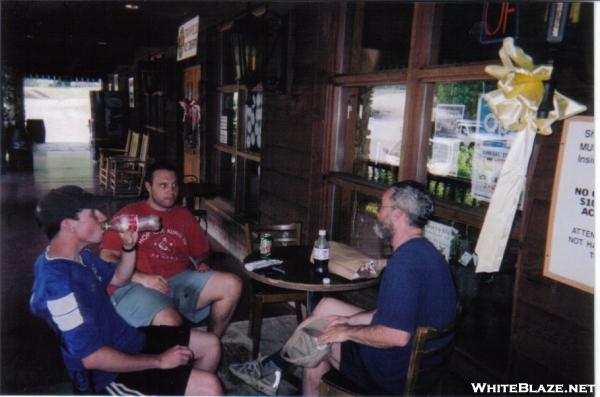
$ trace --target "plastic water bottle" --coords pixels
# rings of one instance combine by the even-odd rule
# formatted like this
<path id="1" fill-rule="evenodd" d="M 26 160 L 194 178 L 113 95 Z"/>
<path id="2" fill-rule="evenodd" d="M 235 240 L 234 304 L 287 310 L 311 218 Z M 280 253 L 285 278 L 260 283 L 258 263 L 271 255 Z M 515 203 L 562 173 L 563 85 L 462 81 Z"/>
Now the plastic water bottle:
<path id="1" fill-rule="evenodd" d="M 112 219 L 110 222 L 105 222 L 102 226 L 104 230 L 114 230 L 120 232 L 124 232 L 128 230 L 141 232 L 146 231 L 157 231 L 161 229 L 161 219 L 156 215 L 139 216 L 137 215 L 122 215 Z"/>
<path id="2" fill-rule="evenodd" d="M 326 237 L 326 230 L 321 229 L 316 240 L 314 244 L 313 253 L 313 259 L 315 266 L 315 271 L 324 275 L 328 275 L 329 249 L 329 245 L 328 241 Z"/>

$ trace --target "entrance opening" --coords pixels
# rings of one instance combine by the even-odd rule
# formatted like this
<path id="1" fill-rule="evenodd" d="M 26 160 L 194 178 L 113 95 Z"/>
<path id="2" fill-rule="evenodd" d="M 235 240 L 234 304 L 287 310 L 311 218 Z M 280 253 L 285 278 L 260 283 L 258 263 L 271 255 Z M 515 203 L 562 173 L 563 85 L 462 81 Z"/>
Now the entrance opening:
<path id="1" fill-rule="evenodd" d="M 101 89 L 101 81 L 71 81 L 43 78 L 25 78 L 24 83 L 24 105 L 26 120 L 40 124 L 42 119 L 46 135 L 38 139 L 38 143 L 90 143 L 90 132 L 89 123 L 91 112 L 89 91 Z"/>

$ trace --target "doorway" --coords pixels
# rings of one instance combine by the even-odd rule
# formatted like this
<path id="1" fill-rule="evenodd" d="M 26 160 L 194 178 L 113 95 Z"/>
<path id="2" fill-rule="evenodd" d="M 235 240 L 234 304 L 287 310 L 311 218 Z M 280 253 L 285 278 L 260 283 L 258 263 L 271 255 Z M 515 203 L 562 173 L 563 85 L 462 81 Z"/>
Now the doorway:
<path id="1" fill-rule="evenodd" d="M 24 101 L 25 117 L 29 125 L 36 125 L 37 132 L 35 142 L 40 143 L 79 143 L 89 145 L 91 136 L 89 127 L 90 113 L 90 100 L 89 91 L 101 89 L 101 81 L 69 81 L 45 78 L 25 78 L 24 83 Z M 43 132 L 39 132 L 40 127 Z"/>

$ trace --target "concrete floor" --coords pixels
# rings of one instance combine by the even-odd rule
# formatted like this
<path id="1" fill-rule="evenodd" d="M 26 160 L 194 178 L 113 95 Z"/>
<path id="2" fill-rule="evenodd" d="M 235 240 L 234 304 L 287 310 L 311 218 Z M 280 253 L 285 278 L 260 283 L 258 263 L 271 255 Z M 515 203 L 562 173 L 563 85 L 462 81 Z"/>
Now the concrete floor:
<path id="1" fill-rule="evenodd" d="M 13 171 L 4 173 L 1 177 L 1 218 L 0 315 L 1 377 L 0 394 L 71 394 L 71 388 L 60 358 L 57 338 L 43 321 L 30 314 L 28 304 L 33 278 L 33 264 L 38 255 L 45 249 L 48 241 L 37 225 L 33 215 L 37 200 L 49 190 L 67 184 L 76 184 L 89 191 L 100 193 L 89 146 L 80 144 L 45 144 L 36 146 L 33 153 L 34 171 L 21 172 Z M 241 265 L 211 240 L 213 267 L 231 271 L 241 276 Z M 234 315 L 234 321 L 248 319 L 248 288 L 244 288 L 244 295 Z M 288 307 L 270 307 L 266 316 L 293 313 Z M 113 202 L 113 210 L 120 208 L 128 202 L 122 200 Z"/>

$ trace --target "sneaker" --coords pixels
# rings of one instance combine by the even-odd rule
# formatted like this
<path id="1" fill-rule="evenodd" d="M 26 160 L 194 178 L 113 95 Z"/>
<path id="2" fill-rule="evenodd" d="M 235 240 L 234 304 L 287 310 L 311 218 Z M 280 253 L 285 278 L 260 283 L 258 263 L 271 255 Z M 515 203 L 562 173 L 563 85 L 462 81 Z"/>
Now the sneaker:
<path id="1" fill-rule="evenodd" d="M 282 370 L 271 361 L 263 362 L 264 358 L 257 358 L 259 359 L 237 364 L 231 364 L 229 367 L 231 373 L 255 389 L 264 394 L 273 396 L 276 395 L 281 379 Z"/>

